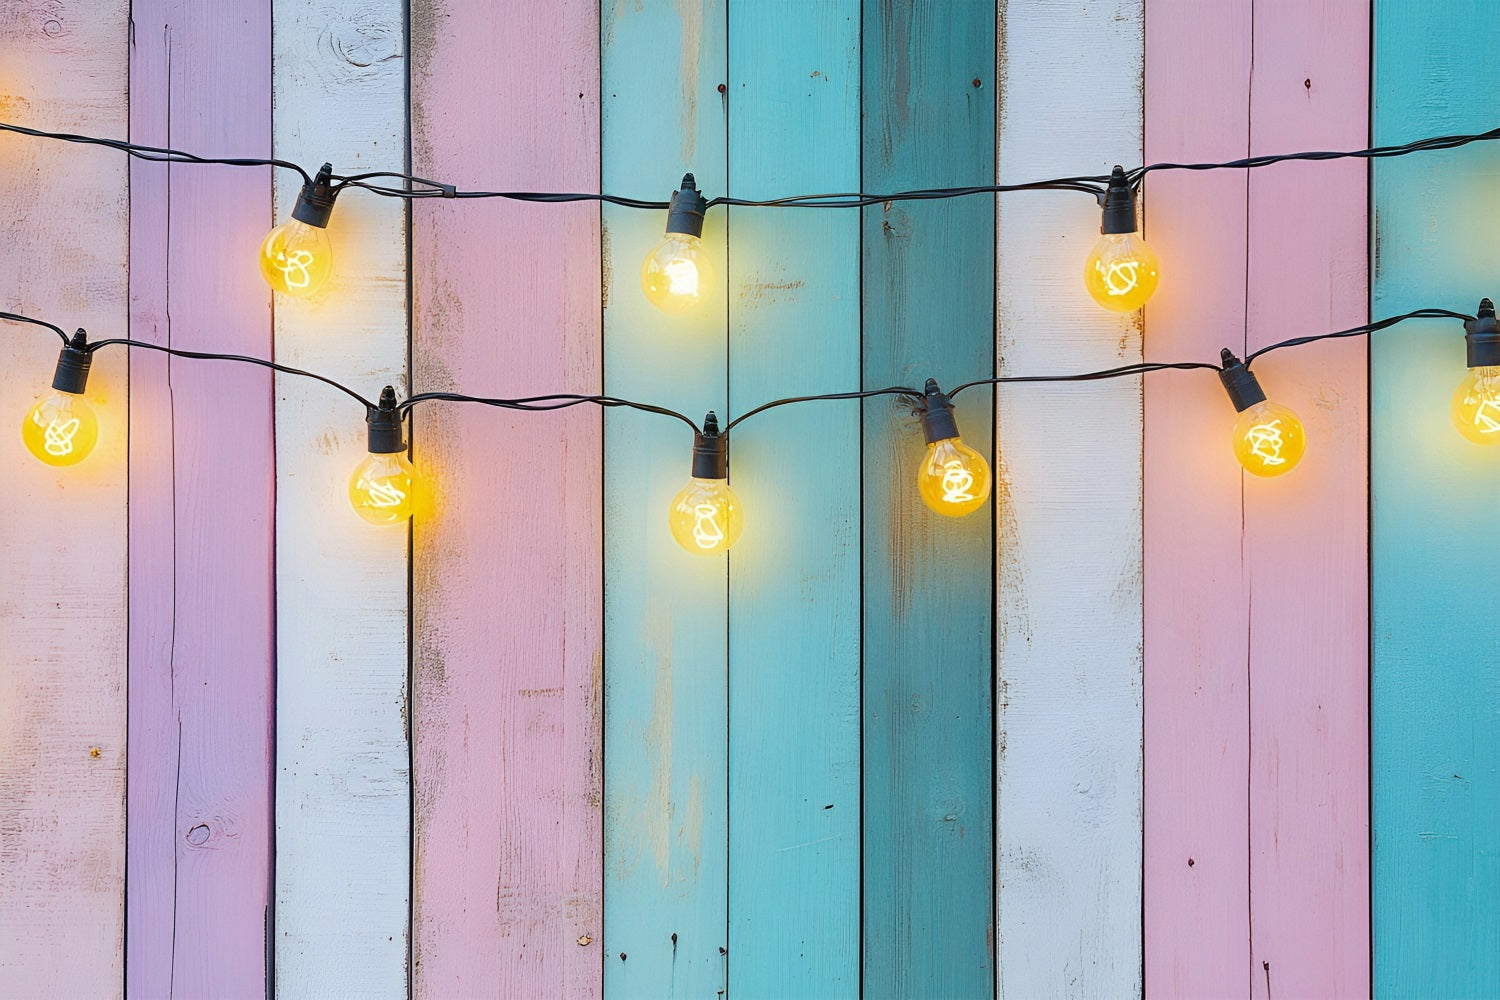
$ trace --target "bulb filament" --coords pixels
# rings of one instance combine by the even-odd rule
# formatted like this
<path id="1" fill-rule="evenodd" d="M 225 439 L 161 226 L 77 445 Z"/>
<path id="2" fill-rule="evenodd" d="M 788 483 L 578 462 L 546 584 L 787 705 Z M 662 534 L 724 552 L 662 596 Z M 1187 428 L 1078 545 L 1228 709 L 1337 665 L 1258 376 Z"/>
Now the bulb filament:
<path id="1" fill-rule="evenodd" d="M 681 258 L 674 258 L 663 269 L 668 281 L 670 294 L 694 296 L 698 295 L 698 270 L 694 262 Z"/>
<path id="2" fill-rule="evenodd" d="M 694 506 L 694 512 L 696 519 L 693 529 L 693 536 L 696 543 L 701 549 L 714 549 L 723 539 L 723 533 L 716 520 L 718 511 L 715 505 L 707 503 L 701 503 Z"/>
<path id="3" fill-rule="evenodd" d="M 949 503 L 960 503 L 972 501 L 974 498 L 970 490 L 974 480 L 973 474 L 966 469 L 961 461 L 955 459 L 944 463 L 944 473 L 941 485 L 943 490 L 943 501 Z"/>
<path id="4" fill-rule="evenodd" d="M 367 490 L 371 507 L 388 508 L 400 506 L 406 498 L 406 494 L 399 489 L 390 479 L 369 482 Z"/>
<path id="5" fill-rule="evenodd" d="M 290 288 L 307 288 L 311 283 L 312 277 L 309 269 L 314 262 L 314 256 L 309 250 L 299 249 L 288 253 L 282 252 L 277 254 L 276 266 L 285 275 L 285 284 Z"/>
<path id="6" fill-rule="evenodd" d="M 1250 444 L 1250 452 L 1258 458 L 1264 466 L 1273 467 L 1285 464 L 1286 460 L 1280 456 L 1283 443 L 1280 418 L 1267 423 L 1254 425 L 1246 433 L 1246 439 Z"/>
<path id="7" fill-rule="evenodd" d="M 1107 267 L 1101 262 L 1097 265 L 1101 273 L 1101 279 L 1108 294 L 1112 296 L 1122 296 L 1134 290 L 1139 282 L 1138 273 L 1139 261 L 1127 259 L 1110 263 Z"/>
<path id="8" fill-rule="evenodd" d="M 80 427 L 80 420 L 75 417 L 60 424 L 55 420 L 49 423 L 44 432 L 44 446 L 47 453 L 56 456 L 65 456 L 71 454 L 73 450 L 73 439 Z"/>
<path id="9" fill-rule="evenodd" d="M 1485 393 L 1484 397 L 1474 413 L 1473 422 L 1482 434 L 1492 434 L 1500 431 L 1500 421 L 1490 413 L 1500 414 L 1500 405 L 1491 393 Z"/>

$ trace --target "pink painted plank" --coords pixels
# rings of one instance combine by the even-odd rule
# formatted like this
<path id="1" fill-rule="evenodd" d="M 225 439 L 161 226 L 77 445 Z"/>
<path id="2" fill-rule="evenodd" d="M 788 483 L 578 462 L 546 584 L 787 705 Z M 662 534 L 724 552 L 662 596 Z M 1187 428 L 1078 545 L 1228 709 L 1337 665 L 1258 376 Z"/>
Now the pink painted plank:
<path id="1" fill-rule="evenodd" d="M 60 343 L 46 331 L 4 323 L 0 338 L 0 468 L 4 469 L 4 515 L 0 517 L 0 869 L 0 994 L 9 997 L 113 997 L 123 993 L 126 722 L 126 510 L 127 370 L 123 354 L 98 356 L 86 394 L 100 416 L 100 443 L 82 464 L 63 468 L 42 465 L 23 449 L 19 418 L 50 385 Z M 8 135 L 0 139 L 0 212 L 7 230 L 0 254 L 4 309 L 88 329 L 95 338 L 123 332 L 127 317 L 128 170 L 119 154 Z M 119 136 L 126 133 L 128 8 L 126 0 L 15 0 L 0 6 L 0 116 L 10 122 L 63 131 Z"/>
<path id="2" fill-rule="evenodd" d="M 415 450 L 442 478 L 438 516 L 415 526 L 415 809 L 414 986 L 420 995 L 597 996 L 601 988 L 602 850 L 602 734 L 601 417 L 592 408 L 520 417 L 482 408 L 428 407 L 417 412 Z M 526 206 L 510 202 L 423 203 L 413 208 L 414 388 L 516 396 L 545 391 L 600 391 L 599 214 L 596 205 Z M 427 0 L 412 10 L 414 171 L 424 176 L 517 189 L 597 191 L 599 180 L 599 10 L 595 0 L 568 0 L 548 6 L 493 5 L 485 0 Z M 483 95 L 484 127 L 474 127 L 475 95 Z"/>
<path id="3" fill-rule="evenodd" d="M 130 596 L 130 721 L 127 987 L 132 996 L 262 995 L 266 989 L 265 925 L 270 873 L 273 474 L 271 378 L 260 369 L 137 352 L 131 357 Z M 266 170 L 136 163 L 131 168 L 131 336 L 176 347 L 271 356 L 269 293 L 249 259 L 271 221 L 270 181 Z M 135 0 L 131 72 L 131 139 L 227 154 L 266 155 L 270 131 L 270 21 L 268 5 L 252 0 L 202 4 L 181 0 Z"/>
<path id="4" fill-rule="evenodd" d="M 1342 996 L 1368 992 L 1366 760 L 1365 352 L 1361 344 L 1335 344 L 1267 358 L 1255 366 L 1269 394 L 1300 413 L 1312 442 L 1301 468 L 1279 480 L 1242 475 L 1229 450 L 1232 408 L 1211 376 L 1155 376 L 1146 390 L 1146 565 L 1145 990 L 1155 996 Z M 1164 260 L 1162 289 L 1146 311 L 1148 359 L 1213 358 L 1223 345 L 1241 352 L 1284 337 L 1352 325 L 1365 315 L 1363 170 L 1323 164 L 1240 173 L 1153 174 L 1147 184 L 1147 234 Z M 1251 1 L 1147 0 L 1146 160 L 1227 158 L 1289 149 L 1355 147 L 1365 144 L 1368 5 Z"/>

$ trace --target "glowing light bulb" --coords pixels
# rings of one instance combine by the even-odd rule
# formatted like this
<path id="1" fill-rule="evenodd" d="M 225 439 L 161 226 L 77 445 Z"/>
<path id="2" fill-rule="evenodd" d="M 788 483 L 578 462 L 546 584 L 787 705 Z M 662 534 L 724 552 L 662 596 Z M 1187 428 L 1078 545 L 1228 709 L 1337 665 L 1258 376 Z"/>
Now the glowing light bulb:
<path id="1" fill-rule="evenodd" d="M 80 329 L 60 354 L 50 394 L 43 395 L 28 411 L 22 423 L 22 440 L 30 453 L 43 463 L 54 466 L 69 466 L 83 461 L 96 447 L 99 431 L 97 415 L 83 395 L 91 362 L 85 332 Z"/>
<path id="2" fill-rule="evenodd" d="M 421 478 L 405 455 L 406 446 L 402 433 L 402 417 L 397 408 L 394 387 L 388 386 L 383 389 L 378 405 L 370 408 L 367 413 L 369 455 L 354 469 L 349 482 L 349 494 L 352 506 L 363 519 L 373 524 L 396 524 L 405 522 L 418 509 L 424 488 Z"/>
<path id="3" fill-rule="evenodd" d="M 740 501 L 727 483 L 728 447 L 727 437 L 720 435 L 716 415 L 710 411 L 705 418 L 703 431 L 695 436 L 692 478 L 673 498 L 668 513 L 670 530 L 675 540 L 688 552 L 700 555 L 714 555 L 727 551 L 739 538 L 743 528 L 743 513 Z"/>
<path id="4" fill-rule="evenodd" d="M 262 275 L 274 292 L 293 297 L 304 298 L 312 295 L 325 284 L 333 269 L 332 247 L 327 230 L 336 192 L 331 183 L 331 165 L 325 163 L 314 180 L 304 185 L 289 221 L 272 229 L 261 245 L 259 260 Z"/>
<path id="5" fill-rule="evenodd" d="M 1451 402 L 1451 414 L 1455 425 L 1465 438 L 1479 444 L 1500 444 L 1500 335 L 1493 303 L 1487 298 L 1481 301 L 1476 318 L 1465 322 L 1468 372 L 1453 394 Z"/>
<path id="6" fill-rule="evenodd" d="M 1279 403 L 1268 401 L 1255 376 L 1229 349 L 1221 351 L 1222 370 L 1219 377 L 1238 413 L 1231 439 L 1235 457 L 1246 471 L 1261 477 L 1281 476 L 1295 468 L 1305 453 L 1306 435 L 1302 424 L 1294 412 Z"/>
<path id="7" fill-rule="evenodd" d="M 1085 283 L 1091 297 L 1104 308 L 1120 312 L 1132 312 L 1141 308 L 1156 290 L 1159 279 L 1159 264 L 1157 256 L 1145 242 L 1138 230 L 1135 193 L 1121 166 L 1115 166 L 1103 201 L 1103 219 L 1100 237 L 1085 261 L 1084 270 Z"/>
<path id="8" fill-rule="evenodd" d="M 962 442 L 959 437 L 951 399 L 941 392 L 935 380 L 928 379 L 925 385 L 921 420 L 927 447 L 917 473 L 918 491 L 929 509 L 946 516 L 957 517 L 967 515 L 982 506 L 991 494 L 992 482 L 989 465 L 981 454 Z"/>
<path id="9" fill-rule="evenodd" d="M 694 177 L 690 172 L 684 176 L 681 188 L 673 193 L 665 236 L 644 260 L 641 275 L 642 286 L 647 299 L 657 308 L 669 313 L 682 313 L 696 308 L 709 297 L 715 285 L 712 268 L 701 239 L 706 201 L 696 189 Z"/>

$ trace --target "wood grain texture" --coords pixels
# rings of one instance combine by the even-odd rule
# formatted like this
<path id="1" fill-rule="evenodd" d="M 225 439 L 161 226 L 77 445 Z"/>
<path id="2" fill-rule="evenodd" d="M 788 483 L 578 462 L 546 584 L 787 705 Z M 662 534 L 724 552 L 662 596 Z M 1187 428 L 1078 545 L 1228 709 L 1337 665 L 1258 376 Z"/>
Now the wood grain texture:
<path id="1" fill-rule="evenodd" d="M 605 657 L 605 993 L 613 998 L 715 995 L 726 988 L 727 908 L 727 558 L 689 555 L 674 542 L 667 528 L 667 506 L 690 474 L 693 437 L 686 425 L 656 415 L 611 409 L 604 419 Z M 726 11 L 722 2 L 643 0 L 602 9 L 602 184 L 606 191 L 664 200 L 689 169 L 708 195 L 726 190 L 726 99 L 717 88 L 726 81 Z M 691 315 L 667 316 L 646 302 L 639 280 L 640 263 L 662 235 L 666 213 L 604 208 L 604 387 L 610 394 L 649 400 L 701 418 L 709 408 L 722 412 L 727 396 L 727 323 L 724 213 L 709 211 L 702 239 L 717 259 L 715 300 Z M 764 528 L 753 510 L 746 513 L 744 541 Z"/>
<path id="2" fill-rule="evenodd" d="M 141 350 L 131 358 L 130 513 L 130 737 L 126 987 L 131 996 L 264 995 L 266 988 L 266 941 L 270 885 L 274 470 L 272 376 L 262 368 L 165 357 Z M 185 349 L 271 356 L 270 292 L 239 248 L 254 247 L 271 222 L 269 170 L 136 163 L 131 166 L 131 337 Z M 135 142 L 244 155 L 266 155 L 270 136 L 270 10 L 263 2 L 193 5 L 178 0 L 137 0 L 132 9 L 130 137 Z"/>
<path id="3" fill-rule="evenodd" d="M 78 466 L 46 467 L 24 450 L 18 430 L 21 417 L 51 383 L 60 343 L 46 331 L 7 324 L 0 342 L 0 409 L 9 425 L 0 436 L 0 466 L 6 470 L 6 515 L 0 519 L 0 623 L 0 991 L 16 997 L 106 997 L 122 995 L 125 848 L 127 361 L 121 353 L 102 353 L 94 364 L 86 395 L 100 416 L 97 450 Z M 127 318 L 128 172 L 122 156 L 9 135 L 0 140 L 6 183 L 0 192 L 6 251 L 5 309 L 88 329 L 95 340 L 124 332 Z M 127 3 L 13 2 L 0 9 L 0 41 L 7 54 L 0 76 L 0 119 L 41 128 L 115 136 L 126 135 Z"/>
<path id="4" fill-rule="evenodd" d="M 1311 443 L 1303 465 L 1282 480 L 1244 476 L 1229 451 L 1233 411 L 1212 376 L 1157 376 L 1146 388 L 1146 606 L 1145 988 L 1150 995 L 1343 996 L 1368 991 L 1365 724 L 1366 597 L 1363 349 L 1341 342 L 1265 359 L 1255 366 L 1267 393 L 1299 412 Z M 1148 234 L 1163 259 L 1163 287 L 1146 311 L 1152 357 L 1211 359 L 1221 345 L 1242 352 L 1289 336 L 1354 325 L 1364 318 L 1364 189 L 1358 165 L 1284 165 L 1250 174 L 1154 175 L 1147 181 Z M 1363 146 L 1368 18 L 1363 4 L 1302 5 L 1272 2 L 1204 5 L 1152 0 L 1147 5 L 1146 159 L 1228 159 L 1248 153 Z"/>
<path id="5" fill-rule="evenodd" d="M 413 436 L 423 463 L 441 472 L 446 501 L 439 517 L 415 528 L 414 639 L 416 643 L 414 993 L 419 996 L 598 997 L 602 984 L 602 707 L 601 416 L 590 406 L 547 415 L 510 415 L 482 407 L 439 407 L 422 409 Z M 508 396 L 601 389 L 598 207 L 472 202 L 417 204 L 413 216 L 415 388 Z M 433 0 L 412 8 L 414 169 L 419 175 L 482 183 L 499 177 L 511 189 L 597 191 L 599 180 L 598 4 L 576 0 L 546 7 L 496 7 L 484 0 Z M 485 94 L 489 113 L 476 125 L 475 93 Z"/>
<path id="6" fill-rule="evenodd" d="M 1412 323 L 1376 337 L 1371 346 L 1371 441 L 1373 624 L 1374 986 L 1379 996 L 1475 998 L 1500 995 L 1500 826 L 1500 719 L 1500 646 L 1488 627 L 1497 590 L 1485 575 L 1482 561 L 1500 539 L 1494 513 L 1500 470 L 1494 450 L 1462 439 L 1449 418 L 1449 398 L 1466 373 L 1464 343 L 1457 323 Z M 1498 297 L 1493 236 L 1500 221 L 1500 149 L 1485 145 L 1382 162 L 1373 169 L 1373 315 L 1378 317 L 1430 305 L 1473 313 L 1480 296 Z M 1497 116 L 1492 91 L 1474 81 L 1491 78 L 1500 60 L 1500 27 L 1492 4 L 1472 0 L 1436 5 L 1378 0 L 1374 8 L 1374 142 L 1491 129 Z"/>
<path id="7" fill-rule="evenodd" d="M 917 494 L 915 469 L 925 446 L 911 405 L 886 396 L 865 404 L 863 427 L 863 987 L 870 996 L 982 997 L 993 993 L 993 687 L 994 539 L 992 505 L 960 520 L 928 511 Z M 995 4 L 968 0 L 937 6 L 901 0 L 865 0 L 862 10 L 863 191 L 991 183 L 995 173 Z M 981 200 L 894 203 L 863 210 L 863 386 L 916 385 L 933 376 L 945 387 L 993 373 L 995 228 L 992 202 Z M 975 388 L 960 395 L 956 414 L 964 441 L 984 454 L 992 453 L 993 393 Z"/>
<path id="8" fill-rule="evenodd" d="M 996 835 L 998 993 L 1006 997 L 1141 995 L 1142 652 L 1141 385 L 1137 378 L 1092 383 L 1003 387 L 997 399 L 999 505 L 997 542 Z M 1113 163 L 1136 165 L 1142 156 L 1143 3 L 1112 1 L 1003 6 L 997 163 L 1001 183 L 1075 174 L 1108 173 Z M 998 371 L 1004 375 L 1097 370 L 1141 361 L 1141 318 L 1103 311 L 1089 296 L 1082 280 L 1083 261 L 1098 236 L 1100 208 L 1086 196 L 1011 194 L 999 198 L 996 266 Z M 1057 143 L 1060 131 L 1089 136 L 1087 143 Z"/>
<path id="9" fill-rule="evenodd" d="M 372 527 L 351 510 L 346 491 L 350 471 L 368 453 L 363 412 L 343 395 L 303 378 L 276 377 L 277 555 L 276 987 L 281 996 L 317 995 L 334 983 L 348 995 L 398 997 L 407 995 L 410 782 L 406 727 L 408 531 Z M 327 159 L 343 172 L 404 169 L 407 110 L 403 6 L 394 0 L 276 0 L 273 6 L 275 155 L 315 168 Z M 385 383 L 401 386 L 408 343 L 405 210 L 401 202 L 354 193 L 340 198 L 329 229 L 336 257 L 334 277 L 313 299 L 275 302 L 275 350 L 278 361 L 332 376 L 373 398 Z M 285 220 L 294 205 L 300 181 L 283 170 L 276 184 L 276 219 Z"/>
<path id="10" fill-rule="evenodd" d="M 732 481 L 754 524 L 730 555 L 729 652 L 729 994 L 752 997 L 854 997 L 859 991 L 860 833 L 859 407 L 847 401 L 767 411 L 733 432 Z M 859 4 L 854 0 L 815 4 L 773 4 L 734 0 L 729 5 L 729 191 L 751 199 L 791 191 L 851 191 L 859 186 Z M 729 402 L 735 414 L 779 397 L 856 388 L 860 377 L 859 274 L 860 234 L 858 213 L 731 208 L 727 217 L 731 253 Z M 817 148 L 816 157 L 787 154 Z"/>

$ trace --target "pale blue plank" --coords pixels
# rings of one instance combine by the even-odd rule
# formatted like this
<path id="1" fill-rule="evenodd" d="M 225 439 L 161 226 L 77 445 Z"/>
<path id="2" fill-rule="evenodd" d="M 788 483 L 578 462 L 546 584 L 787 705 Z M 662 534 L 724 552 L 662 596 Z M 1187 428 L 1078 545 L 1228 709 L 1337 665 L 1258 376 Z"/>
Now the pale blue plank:
<path id="1" fill-rule="evenodd" d="M 730 558 L 730 996 L 853 998 L 859 991 L 860 761 L 859 685 L 860 503 L 859 403 L 847 401 L 794 406 L 759 415 L 733 433 L 732 480 L 751 521 Z M 797 192 L 855 190 L 859 181 L 859 0 L 801 3 L 730 0 L 729 178 L 733 194 L 753 198 Z M 730 400 L 737 413 L 774 398 L 856 388 L 860 377 L 859 283 L 860 219 L 855 210 L 732 209 L 730 217 Z"/>
<path id="2" fill-rule="evenodd" d="M 612 998 L 713 997 L 726 988 L 727 912 L 727 559 L 688 555 L 667 532 L 668 502 L 689 477 L 693 435 L 683 424 L 654 415 L 611 409 L 605 418 L 605 992 Z M 639 0 L 602 6 L 602 183 L 604 191 L 664 200 L 689 169 L 711 195 L 725 188 L 725 112 L 718 86 L 725 81 L 726 15 L 723 5 Z M 606 392 L 671 406 L 700 418 L 726 400 L 727 318 L 722 286 L 716 306 L 691 316 L 666 317 L 647 302 L 640 288 L 640 262 L 664 232 L 665 213 L 604 209 L 604 368 Z M 723 251 L 725 215 L 710 212 L 704 242 Z"/>
<path id="3" fill-rule="evenodd" d="M 987 997 L 993 993 L 992 623 L 993 605 L 993 504 L 961 520 L 936 516 L 920 502 L 913 479 L 924 444 L 911 407 L 880 398 L 865 406 L 863 447 L 864 985 L 867 997 Z M 995 172 L 995 4 L 990 0 L 957 0 L 939 5 L 907 0 L 865 0 L 863 7 L 863 187 L 866 191 L 992 183 Z M 987 197 L 897 204 L 865 209 L 863 224 L 864 385 L 871 388 L 935 377 L 944 387 L 993 373 L 994 205 Z M 985 453 L 991 452 L 993 394 L 973 389 L 960 397 L 957 416 L 964 441 Z"/>
<path id="4" fill-rule="evenodd" d="M 1374 975 L 1378 997 L 1500 997 L 1500 647 L 1492 618 L 1500 590 L 1485 562 L 1500 546 L 1500 450 L 1468 443 L 1449 422 L 1449 398 L 1465 372 L 1464 341 L 1455 322 L 1409 324 L 1375 337 L 1371 350 L 1373 657 L 1372 704 Z M 1377 162 L 1374 172 L 1371 314 L 1376 317 L 1428 305 L 1472 312 L 1481 296 L 1500 293 L 1494 237 L 1500 229 L 1500 149 L 1485 146 Z M 1489 0 L 1459 0 L 1442 4 L 1375 0 L 1374 142 L 1491 129 L 1500 118 L 1492 84 L 1500 65 L 1500 19 Z"/>

